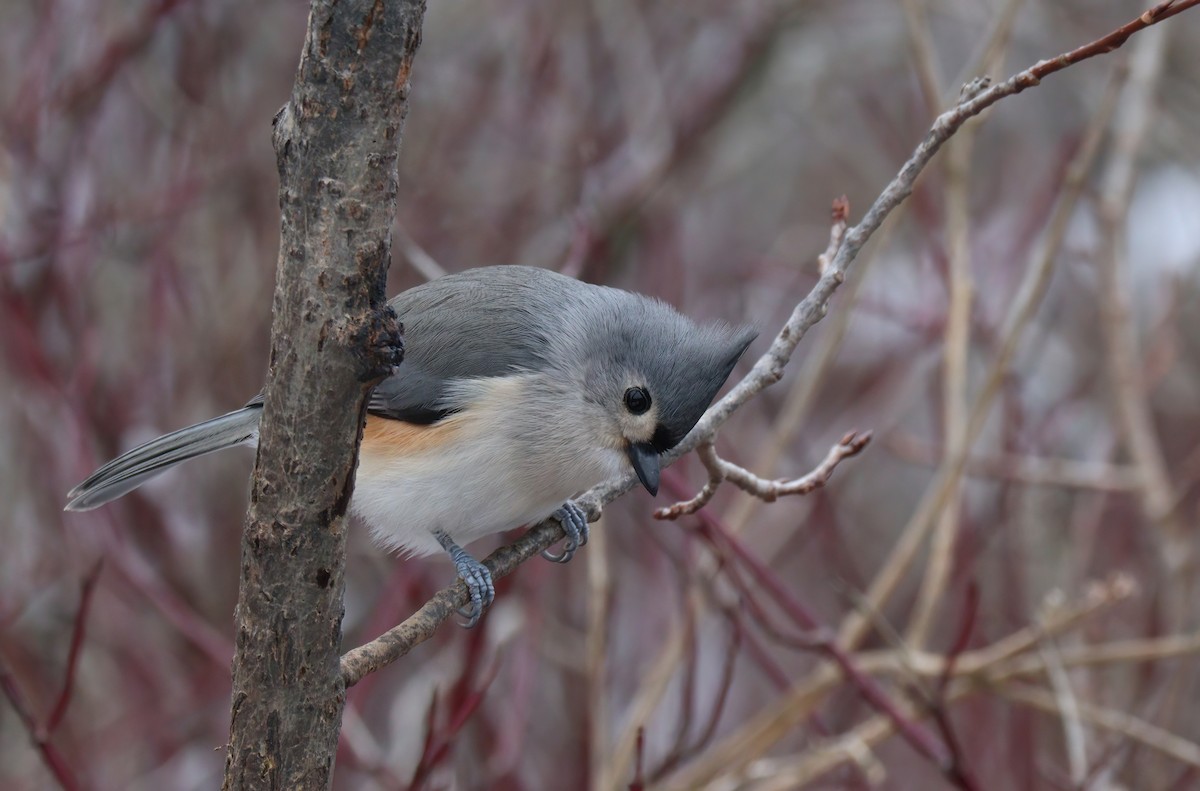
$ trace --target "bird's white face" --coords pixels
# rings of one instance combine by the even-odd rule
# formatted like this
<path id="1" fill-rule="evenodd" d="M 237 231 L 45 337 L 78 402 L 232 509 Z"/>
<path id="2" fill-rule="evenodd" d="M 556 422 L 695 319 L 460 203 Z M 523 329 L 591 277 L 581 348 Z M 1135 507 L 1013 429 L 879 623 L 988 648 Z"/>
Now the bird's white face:
<path id="1" fill-rule="evenodd" d="M 651 441 L 657 429 L 658 424 L 659 404 L 644 378 L 632 375 L 625 378 L 623 384 L 613 395 L 620 394 L 609 404 L 609 412 L 613 415 L 622 448 L 628 444 L 647 443 Z"/>
<path id="2" fill-rule="evenodd" d="M 609 363 L 592 365 L 581 387 L 590 414 L 591 436 L 598 445 L 607 450 L 619 452 L 625 459 L 621 472 L 633 471 L 648 491 L 656 494 L 658 486 L 660 441 L 662 434 L 659 418 L 661 406 L 648 379 L 635 370 Z"/>

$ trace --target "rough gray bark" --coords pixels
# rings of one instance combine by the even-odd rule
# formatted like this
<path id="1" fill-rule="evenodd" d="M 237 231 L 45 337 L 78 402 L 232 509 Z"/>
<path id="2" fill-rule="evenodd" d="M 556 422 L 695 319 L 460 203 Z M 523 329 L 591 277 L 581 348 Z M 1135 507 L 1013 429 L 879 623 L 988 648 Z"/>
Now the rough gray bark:
<path id="1" fill-rule="evenodd" d="M 274 142 L 279 167 L 282 226 L 274 304 L 271 356 L 249 514 L 244 528 L 230 735 L 224 789 L 325 789 L 330 785 L 345 693 L 339 663 L 344 578 L 346 514 L 369 387 L 384 377 L 398 357 L 397 326 L 384 298 L 391 229 L 396 208 L 397 162 L 411 64 L 420 41 L 424 0 L 313 0 L 306 39 L 291 99 L 275 119 Z"/>

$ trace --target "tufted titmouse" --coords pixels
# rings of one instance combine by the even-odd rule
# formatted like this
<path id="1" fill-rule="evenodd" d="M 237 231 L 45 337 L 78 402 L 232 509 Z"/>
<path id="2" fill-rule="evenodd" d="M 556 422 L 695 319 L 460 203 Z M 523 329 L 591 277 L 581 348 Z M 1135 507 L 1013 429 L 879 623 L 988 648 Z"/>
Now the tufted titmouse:
<path id="1" fill-rule="evenodd" d="M 418 557 L 446 550 L 471 593 L 468 622 L 473 625 L 495 596 L 490 572 L 459 545 L 554 515 L 569 536 L 562 554 L 548 558 L 565 563 L 587 539 L 587 517 L 569 498 L 631 468 L 648 492 L 658 493 L 659 455 L 673 447 L 692 429 L 756 333 L 750 329 L 694 323 L 663 302 L 621 290 L 588 284 L 544 269 L 508 266 L 474 269 L 417 286 L 390 300 L 405 329 L 404 362 L 372 392 L 350 509 L 368 523 L 380 544 Z M 239 410 L 152 440 L 107 463 L 68 494 L 67 510 L 86 511 L 118 498 L 165 469 L 189 458 L 241 444 L 255 445 L 262 406 L 261 394 Z"/>

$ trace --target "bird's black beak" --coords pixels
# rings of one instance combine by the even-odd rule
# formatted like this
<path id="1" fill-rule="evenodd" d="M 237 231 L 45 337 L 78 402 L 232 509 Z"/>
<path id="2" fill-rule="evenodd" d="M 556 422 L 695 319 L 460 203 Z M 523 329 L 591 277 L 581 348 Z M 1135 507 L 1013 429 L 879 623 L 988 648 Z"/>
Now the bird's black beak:
<path id="1" fill-rule="evenodd" d="M 630 443 L 627 448 L 627 454 L 633 468 L 639 480 L 646 490 L 653 496 L 657 495 L 659 486 L 660 466 L 658 453 L 650 443 Z"/>

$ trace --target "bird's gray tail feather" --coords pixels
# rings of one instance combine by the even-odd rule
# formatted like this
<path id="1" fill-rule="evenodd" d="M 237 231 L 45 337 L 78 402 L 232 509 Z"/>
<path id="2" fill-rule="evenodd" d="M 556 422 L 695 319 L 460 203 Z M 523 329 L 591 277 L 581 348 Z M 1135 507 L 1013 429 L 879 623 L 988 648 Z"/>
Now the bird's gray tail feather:
<path id="1" fill-rule="evenodd" d="M 98 507 L 125 494 L 166 469 L 188 459 L 248 442 L 256 439 L 262 409 L 260 405 L 253 405 L 159 437 L 133 449 L 102 466 L 67 495 L 66 511 L 84 511 Z"/>

